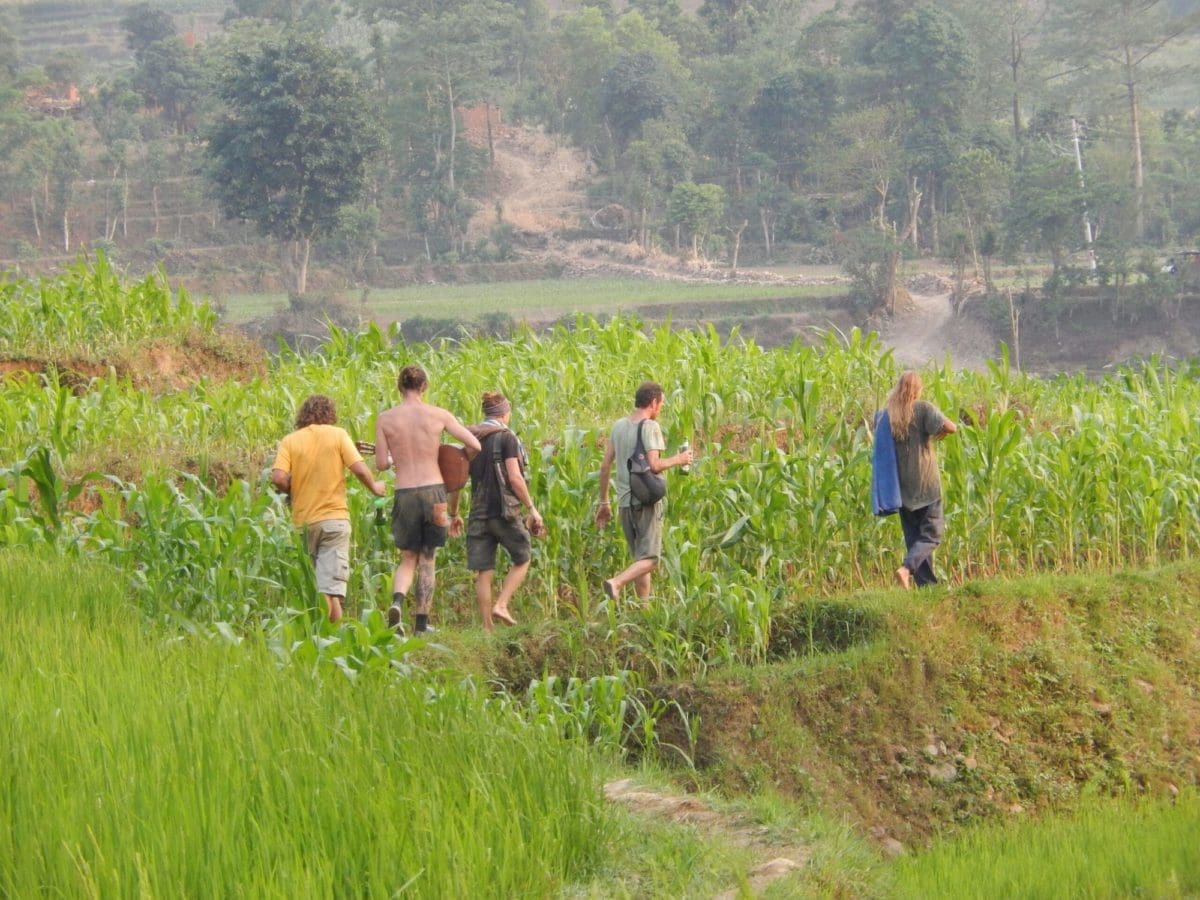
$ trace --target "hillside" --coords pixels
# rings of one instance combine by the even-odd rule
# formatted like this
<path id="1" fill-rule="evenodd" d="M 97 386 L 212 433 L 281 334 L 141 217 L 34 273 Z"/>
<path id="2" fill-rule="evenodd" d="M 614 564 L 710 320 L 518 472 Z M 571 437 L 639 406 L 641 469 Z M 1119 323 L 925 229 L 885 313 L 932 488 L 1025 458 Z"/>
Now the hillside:
<path id="1" fill-rule="evenodd" d="M 91 66 L 129 65 L 130 55 L 120 23 L 128 4 L 95 3 L 83 0 L 10 0 L 0 4 L 0 11 L 6 10 L 14 26 L 22 66 L 42 65 L 53 53 L 66 50 L 78 53 Z M 220 19 L 228 5 L 221 0 L 172 0 L 154 5 L 171 13 L 181 33 L 192 35 L 191 39 L 202 41 L 218 29 Z"/>
<path id="2" fill-rule="evenodd" d="M 1070 578 L 1046 577 L 977 581 L 915 597 L 896 590 L 876 590 L 803 601 L 772 619 L 768 658 L 763 664 L 714 670 L 694 679 L 652 678 L 652 693 L 685 717 L 669 715 L 658 725 L 662 759 L 683 778 L 732 798 L 765 790 L 832 817 L 848 817 L 863 835 L 913 848 L 979 821 L 1033 817 L 1077 804 L 1085 794 L 1112 795 L 1129 790 L 1165 799 L 1200 781 L 1200 629 L 1200 566 L 1189 564 L 1156 570 Z M 534 625 L 482 653 L 480 674 L 518 692 L 545 670 L 586 679 L 621 665 L 605 656 L 604 645 Z M 682 755 L 696 765 L 693 773 L 677 768 Z"/>

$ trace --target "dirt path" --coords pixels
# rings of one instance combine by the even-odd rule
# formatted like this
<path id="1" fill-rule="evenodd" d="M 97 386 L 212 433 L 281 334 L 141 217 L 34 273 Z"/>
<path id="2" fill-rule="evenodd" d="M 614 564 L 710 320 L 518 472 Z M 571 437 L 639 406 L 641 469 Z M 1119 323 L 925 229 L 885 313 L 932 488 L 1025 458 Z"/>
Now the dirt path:
<path id="1" fill-rule="evenodd" d="M 950 304 L 950 290 L 937 290 L 937 285 L 924 284 L 925 279 L 911 288 L 909 297 L 898 302 L 895 315 L 880 324 L 880 335 L 883 345 L 893 349 L 895 359 L 903 365 L 918 368 L 932 361 L 942 362 L 949 353 L 953 368 L 979 370 L 985 368 L 985 360 L 994 354 L 994 342 L 977 322 L 971 319 L 955 316 Z"/>
<path id="2" fill-rule="evenodd" d="M 606 799 L 624 806 L 636 815 L 657 818 L 692 826 L 707 840 L 753 851 L 756 864 L 746 873 L 751 895 L 757 895 L 773 882 L 807 865 L 811 855 L 810 849 L 801 845 L 781 845 L 770 841 L 767 829 L 740 818 L 718 812 L 694 796 L 661 793 L 642 789 L 631 778 L 607 783 L 604 789 Z M 717 895 L 718 900 L 731 900 L 742 895 L 735 886 Z"/>

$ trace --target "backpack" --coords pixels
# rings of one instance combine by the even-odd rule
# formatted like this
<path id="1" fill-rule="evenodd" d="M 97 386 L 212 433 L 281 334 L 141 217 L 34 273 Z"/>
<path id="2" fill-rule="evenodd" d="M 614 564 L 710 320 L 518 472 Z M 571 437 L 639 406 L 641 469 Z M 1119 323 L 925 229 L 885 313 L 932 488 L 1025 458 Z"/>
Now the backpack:
<path id="1" fill-rule="evenodd" d="M 503 509 L 502 518 L 511 521 L 518 521 L 521 517 L 521 503 L 510 487 L 500 440 L 492 441 L 492 466 Z M 502 431 L 511 431 L 506 426 L 469 426 L 469 429 L 481 443 L 488 438 Z M 523 471 L 527 466 L 527 458 L 525 450 L 519 438 L 517 438 L 521 467 Z"/>
<path id="2" fill-rule="evenodd" d="M 665 496 L 667 487 L 665 476 L 652 471 L 645 449 L 642 431 L 647 420 L 643 419 L 639 424 L 636 442 L 633 452 L 626 462 L 630 490 L 636 506 L 648 506 L 658 502 Z"/>

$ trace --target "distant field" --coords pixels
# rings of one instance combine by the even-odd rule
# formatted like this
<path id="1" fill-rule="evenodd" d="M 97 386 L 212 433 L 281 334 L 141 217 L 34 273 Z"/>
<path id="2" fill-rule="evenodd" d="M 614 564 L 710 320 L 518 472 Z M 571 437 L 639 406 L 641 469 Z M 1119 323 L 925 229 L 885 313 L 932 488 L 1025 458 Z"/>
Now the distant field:
<path id="1" fill-rule="evenodd" d="M 350 304 L 363 304 L 364 315 L 383 320 L 402 319 L 415 316 L 466 319 L 500 311 L 517 318 L 552 319 L 575 312 L 614 313 L 643 307 L 676 304 L 713 304 L 725 302 L 782 301 L 827 298 L 846 293 L 844 284 L 795 285 L 692 283 L 613 278 L 609 279 L 527 281 L 461 285 L 421 285 L 395 289 L 341 292 L 334 295 Z M 226 320 L 236 324 L 267 316 L 287 307 L 287 297 L 282 293 L 262 294 L 232 294 L 223 299 Z"/>

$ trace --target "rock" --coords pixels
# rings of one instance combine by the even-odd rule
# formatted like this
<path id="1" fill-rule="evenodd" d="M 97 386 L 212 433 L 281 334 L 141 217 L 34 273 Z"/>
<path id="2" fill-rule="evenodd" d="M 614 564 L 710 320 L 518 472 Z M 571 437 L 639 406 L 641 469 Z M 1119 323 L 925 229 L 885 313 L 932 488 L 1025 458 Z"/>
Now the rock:
<path id="1" fill-rule="evenodd" d="M 611 782 L 604 785 L 604 792 L 606 799 L 611 801 L 618 799 L 624 795 L 629 793 L 635 789 L 635 784 L 633 779 L 623 779 Z"/>
<path id="2" fill-rule="evenodd" d="M 957 767 L 951 763 L 945 763 L 940 765 L 932 764 L 927 767 L 930 779 L 937 782 L 946 783 L 950 782 L 956 779 L 958 775 Z"/>
<path id="3" fill-rule="evenodd" d="M 877 825 L 869 828 L 868 833 L 879 843 L 881 851 L 890 858 L 894 858 L 901 855 L 905 852 L 903 844 L 894 838 L 888 835 L 887 830 L 884 826 Z"/>
<path id="4" fill-rule="evenodd" d="M 778 857 L 758 866 L 749 872 L 750 877 L 756 879 L 776 879 L 788 873 L 802 868 L 802 864 L 786 857 Z"/>

